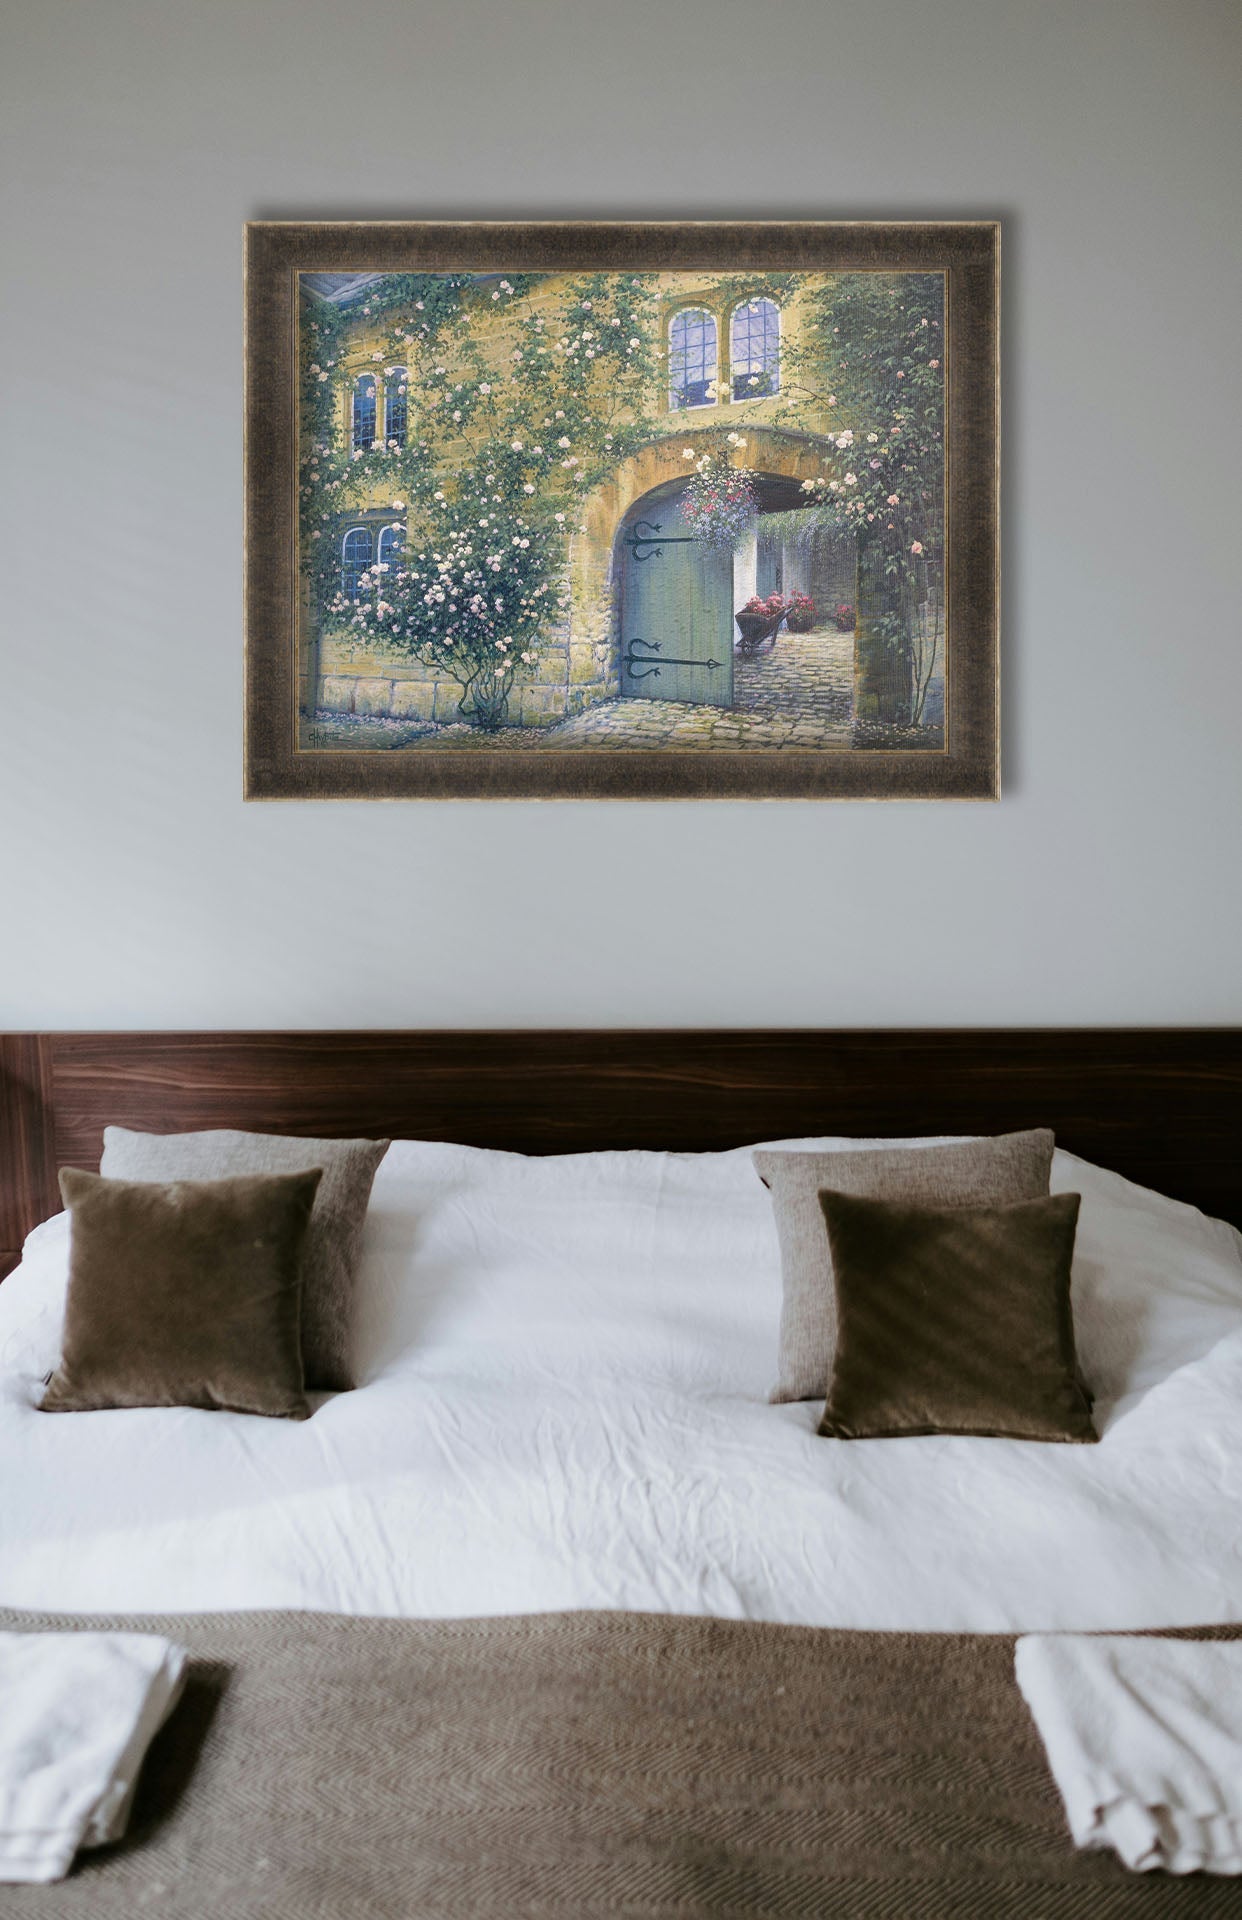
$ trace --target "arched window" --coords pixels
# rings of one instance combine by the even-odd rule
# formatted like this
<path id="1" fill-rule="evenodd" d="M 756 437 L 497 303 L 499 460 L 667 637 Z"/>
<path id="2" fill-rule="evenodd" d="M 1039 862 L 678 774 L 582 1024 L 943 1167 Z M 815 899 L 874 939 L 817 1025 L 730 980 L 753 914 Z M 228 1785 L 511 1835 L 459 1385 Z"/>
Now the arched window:
<path id="1" fill-rule="evenodd" d="M 354 387 L 352 407 L 352 441 L 354 449 L 369 449 L 374 443 L 376 431 L 376 382 L 374 374 L 364 373 L 358 376 Z"/>
<path id="2" fill-rule="evenodd" d="M 408 418 L 408 369 L 404 366 L 399 366 L 386 373 L 385 386 L 385 441 L 404 446 L 406 441 Z"/>
<path id="3" fill-rule="evenodd" d="M 382 528 L 379 535 L 377 558 L 378 564 L 385 567 L 394 567 L 400 556 L 402 545 L 402 527 L 395 525 L 389 525 Z"/>
<path id="4" fill-rule="evenodd" d="M 717 334 L 716 321 L 710 312 L 702 309 L 685 309 L 674 315 L 669 328 L 669 405 L 671 411 L 714 404 L 715 395 L 707 390 L 715 385 L 717 354 Z"/>
<path id="5" fill-rule="evenodd" d="M 774 394 L 779 388 L 780 327 L 779 307 L 767 298 L 755 298 L 734 308 L 731 321 L 731 355 L 732 393 L 734 401 Z"/>
<path id="6" fill-rule="evenodd" d="M 342 547 L 342 591 L 346 599 L 357 601 L 364 597 L 360 577 L 371 566 L 373 554 L 373 537 L 369 527 L 361 526 L 349 529 L 344 536 Z"/>

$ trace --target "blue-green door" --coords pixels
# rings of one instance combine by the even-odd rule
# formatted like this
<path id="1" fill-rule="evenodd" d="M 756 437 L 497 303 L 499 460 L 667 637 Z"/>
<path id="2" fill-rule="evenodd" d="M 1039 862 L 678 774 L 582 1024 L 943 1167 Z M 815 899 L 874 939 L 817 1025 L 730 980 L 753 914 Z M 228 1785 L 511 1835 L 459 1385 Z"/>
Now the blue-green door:
<path id="1" fill-rule="evenodd" d="M 685 536 L 683 522 L 671 502 L 650 509 L 655 518 L 638 518 L 625 527 L 621 548 L 621 695 L 730 707 L 733 703 L 733 654 L 732 555 Z"/>

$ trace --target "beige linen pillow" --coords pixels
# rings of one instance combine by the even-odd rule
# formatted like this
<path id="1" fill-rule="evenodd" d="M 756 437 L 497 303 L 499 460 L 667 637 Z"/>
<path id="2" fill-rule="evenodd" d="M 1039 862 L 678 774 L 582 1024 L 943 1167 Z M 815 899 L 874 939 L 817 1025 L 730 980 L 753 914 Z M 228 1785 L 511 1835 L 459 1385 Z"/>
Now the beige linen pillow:
<path id="1" fill-rule="evenodd" d="M 308 1417 L 299 1334 L 303 1250 L 320 1175 L 317 1168 L 285 1176 L 242 1177 L 212 1181 L 128 1182 L 64 1168 L 58 1178 L 70 1219 L 70 1271 L 60 1360 L 39 1407 L 48 1412 L 183 1406 L 301 1419 Z"/>
<path id="2" fill-rule="evenodd" d="M 322 1140 L 223 1130 L 163 1135 L 147 1134 L 112 1126 L 105 1129 L 100 1173 L 105 1178 L 133 1181 L 210 1180 L 245 1175 L 284 1174 L 320 1166 L 323 1170 L 303 1254 L 301 1339 L 306 1386 L 313 1390 L 349 1389 L 357 1384 L 353 1363 L 353 1299 L 364 1223 L 374 1176 L 390 1142 L 386 1140 Z"/>
<path id="3" fill-rule="evenodd" d="M 932 1207 L 999 1206 L 1047 1195 L 1055 1141 L 1052 1131 L 1040 1129 L 938 1146 L 867 1149 L 812 1153 L 759 1150 L 753 1155 L 757 1172 L 771 1191 L 781 1252 L 783 1288 L 777 1383 L 769 1398 L 774 1403 L 826 1397 L 836 1341 L 836 1311 L 830 1246 L 819 1194 L 823 1190 Z"/>

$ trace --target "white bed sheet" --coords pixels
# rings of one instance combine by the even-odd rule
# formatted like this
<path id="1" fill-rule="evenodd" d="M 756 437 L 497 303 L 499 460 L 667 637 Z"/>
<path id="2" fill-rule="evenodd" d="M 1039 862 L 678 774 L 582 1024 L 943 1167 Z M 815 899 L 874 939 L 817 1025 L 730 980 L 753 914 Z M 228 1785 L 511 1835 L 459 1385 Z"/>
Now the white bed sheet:
<path id="1" fill-rule="evenodd" d="M 445 1145 L 397 1143 L 379 1172 L 367 1228 L 360 1317 L 368 1384 L 320 1399 L 304 1424 L 182 1409 L 44 1415 L 35 1410 L 43 1376 L 57 1360 L 67 1265 L 66 1217 L 42 1225 L 0 1294 L 0 1605 L 74 1612 L 295 1608 L 426 1617 L 610 1607 L 867 1628 L 1013 1631 L 1111 1629 L 1242 1619 L 1242 1259 L 1233 1229 L 1058 1152 L 1052 1186 L 1084 1194 L 1073 1284 L 1080 1349 L 1104 1437 L 1096 1448 L 943 1437 L 844 1443 L 817 1438 L 818 1405 L 770 1406 L 781 1284 L 770 1203 L 745 1151 L 718 1155 L 600 1154 L 533 1160 Z"/>

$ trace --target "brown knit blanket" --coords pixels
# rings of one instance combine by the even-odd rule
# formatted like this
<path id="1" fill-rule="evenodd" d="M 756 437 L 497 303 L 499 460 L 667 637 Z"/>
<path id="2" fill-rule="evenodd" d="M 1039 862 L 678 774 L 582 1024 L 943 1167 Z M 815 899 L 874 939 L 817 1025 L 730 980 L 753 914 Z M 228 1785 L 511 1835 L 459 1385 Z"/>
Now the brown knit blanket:
<path id="1" fill-rule="evenodd" d="M 1076 1854 L 1033 1725 L 1013 1679 L 1011 1637 L 867 1633 L 603 1612 L 432 1623 L 273 1613 L 95 1620 L 0 1612 L 0 1628 L 138 1626 L 173 1636 L 194 1653 L 190 1688 L 147 1759 L 128 1838 L 116 1848 L 83 1856 L 68 1880 L 54 1888 L 0 1887 L 0 1915 L 70 1920 L 418 1920 L 589 1920 L 593 1916 L 771 1916 L 845 1920 L 1112 1920 L 1112 1916 L 1242 1915 L 1242 1882 L 1129 1874 L 1109 1856 Z"/>

